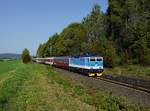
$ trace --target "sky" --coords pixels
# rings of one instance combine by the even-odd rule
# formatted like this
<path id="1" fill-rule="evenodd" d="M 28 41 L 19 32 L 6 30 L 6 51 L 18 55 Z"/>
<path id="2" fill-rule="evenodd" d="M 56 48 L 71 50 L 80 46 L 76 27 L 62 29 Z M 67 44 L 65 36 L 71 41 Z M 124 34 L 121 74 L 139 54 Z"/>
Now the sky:
<path id="1" fill-rule="evenodd" d="M 106 12 L 108 5 L 107 0 L 0 0 L 0 53 L 15 53 L 20 54 L 24 48 L 28 48 L 31 54 L 31 55 L 35 55 L 38 47 L 40 43 L 46 42 L 50 36 L 57 32 L 58 33 L 59 33 L 72 22 L 81 22 L 83 18 L 89 14 L 94 4 L 98 3 L 101 7 L 102 12 Z"/>

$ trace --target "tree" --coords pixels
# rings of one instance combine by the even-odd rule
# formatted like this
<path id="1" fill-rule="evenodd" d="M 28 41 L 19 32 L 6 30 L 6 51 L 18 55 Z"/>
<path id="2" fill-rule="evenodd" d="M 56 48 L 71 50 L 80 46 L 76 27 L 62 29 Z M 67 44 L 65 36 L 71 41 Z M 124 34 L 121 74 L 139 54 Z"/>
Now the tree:
<path id="1" fill-rule="evenodd" d="M 132 61 L 132 63 L 141 64 L 142 64 L 147 61 L 150 56 L 147 52 L 149 51 L 150 47 L 150 23 L 150 7 L 149 5 L 150 1 L 148 0 L 109 0 L 109 5 L 107 13 L 107 38 L 110 39 L 109 36 L 114 41 L 117 48 L 117 51 L 118 55 L 125 55 L 122 57 L 125 57 L 124 62 L 125 63 L 127 63 L 127 61 Z"/>
<path id="2" fill-rule="evenodd" d="M 23 63 L 27 63 L 31 61 L 31 56 L 30 58 L 29 50 L 25 48 L 23 51 L 21 56 L 22 60 Z"/>
<path id="3" fill-rule="evenodd" d="M 37 57 L 46 57 L 45 48 L 46 50 L 46 43 L 42 43 L 44 44 L 40 44 L 38 48 L 37 52 L 36 56 L 37 54 Z"/>
<path id="4" fill-rule="evenodd" d="M 50 36 L 48 41 L 47 41 L 45 46 L 44 55 L 45 57 L 52 56 L 56 56 L 57 54 L 56 53 L 57 51 L 55 45 L 56 47 L 57 38 L 58 40 L 59 36 L 56 32 L 54 35 Z"/>
<path id="5" fill-rule="evenodd" d="M 113 47 L 113 42 L 111 41 L 107 41 L 107 44 L 104 54 L 105 52 L 104 56 L 105 66 L 110 67 L 115 67 L 116 66 L 118 61 L 117 60 L 116 50 L 114 46 Z"/>
<path id="6" fill-rule="evenodd" d="M 114 44 L 113 41 L 107 39 L 106 36 L 106 17 L 104 13 L 100 10 L 100 6 L 96 4 L 93 8 L 91 12 L 88 16 L 84 18 L 82 22 L 87 32 L 87 38 L 88 40 L 86 45 L 84 46 L 89 47 L 88 49 L 90 53 L 95 53 L 99 55 L 103 56 L 106 62 L 105 63 L 106 66 L 110 67 L 114 67 L 116 64 L 117 63 L 116 60 L 117 55 L 116 54 L 116 49 L 113 44 Z"/>
<path id="7" fill-rule="evenodd" d="M 37 50 L 36 56 L 39 57 L 41 57 L 42 53 L 41 55 L 42 44 L 40 44 Z"/>
<path id="8" fill-rule="evenodd" d="M 83 46 L 82 42 L 83 44 L 86 40 L 86 32 L 82 24 L 78 23 L 73 23 L 71 24 L 63 30 L 61 34 L 60 33 L 60 37 L 57 40 L 56 47 L 57 51 L 57 55 L 69 56 L 72 55 L 78 55 L 84 52 L 84 50 L 82 50 Z"/>
<path id="9" fill-rule="evenodd" d="M 105 25 L 104 27 L 104 20 L 105 18 L 103 13 L 100 9 L 100 7 L 97 3 L 92 9 L 91 13 L 84 18 L 82 22 L 82 23 L 86 30 L 87 34 L 87 43 L 86 43 L 88 47 L 89 52 L 95 53 L 100 54 L 98 53 L 103 53 L 103 50 L 101 50 L 106 42 L 104 29 Z"/>
<path id="10" fill-rule="evenodd" d="M 150 63 L 150 10 L 150 0 L 108 0 L 108 9 L 106 14 L 101 11 L 98 4 L 94 5 L 91 12 L 83 19 L 81 23 L 72 23 L 62 31 L 59 35 L 57 34 L 52 35 L 46 43 L 40 44 L 37 53 L 37 57 L 58 56 L 65 56 L 76 55 L 81 54 L 92 53 L 103 56 L 106 61 L 107 66 L 113 67 L 117 64 L 136 64 L 149 65 Z"/>

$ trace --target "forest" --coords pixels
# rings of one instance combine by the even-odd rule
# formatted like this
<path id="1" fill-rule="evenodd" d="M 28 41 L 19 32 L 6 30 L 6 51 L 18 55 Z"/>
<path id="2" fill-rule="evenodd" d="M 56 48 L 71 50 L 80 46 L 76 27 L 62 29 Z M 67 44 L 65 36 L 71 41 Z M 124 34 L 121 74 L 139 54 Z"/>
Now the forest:
<path id="1" fill-rule="evenodd" d="M 131 64 L 139 64 L 145 66 L 150 66 L 150 0 L 108 0 L 108 8 L 105 13 L 101 11 L 100 5 L 95 4 L 92 9 L 86 17 L 84 17 L 80 23 L 71 23 L 66 27 L 63 30 L 60 34 L 56 33 L 50 36 L 48 40 L 44 43 L 40 44 L 37 50 L 37 57 L 61 56 L 72 56 L 79 55 L 88 54 L 92 53 L 104 57 L 105 66 L 110 67 L 114 67 L 118 65 Z"/>

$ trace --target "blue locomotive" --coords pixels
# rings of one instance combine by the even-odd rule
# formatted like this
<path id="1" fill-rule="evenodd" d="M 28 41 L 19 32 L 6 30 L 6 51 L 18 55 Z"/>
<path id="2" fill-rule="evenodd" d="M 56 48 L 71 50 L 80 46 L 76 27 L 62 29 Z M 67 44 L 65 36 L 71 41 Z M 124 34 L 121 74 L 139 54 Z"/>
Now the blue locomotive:
<path id="1" fill-rule="evenodd" d="M 103 57 L 93 56 L 81 56 L 77 57 L 73 57 L 69 58 L 69 70 L 77 71 L 83 73 L 88 74 L 90 76 L 101 76 L 103 71 Z"/>

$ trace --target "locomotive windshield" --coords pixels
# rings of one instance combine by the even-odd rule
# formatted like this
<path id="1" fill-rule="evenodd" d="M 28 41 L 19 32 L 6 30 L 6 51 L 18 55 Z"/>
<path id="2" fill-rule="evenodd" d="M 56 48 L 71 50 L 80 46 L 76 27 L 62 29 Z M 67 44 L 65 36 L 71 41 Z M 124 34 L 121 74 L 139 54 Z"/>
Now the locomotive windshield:
<path id="1" fill-rule="evenodd" d="M 101 58 L 97 58 L 97 61 L 102 61 L 102 59 Z"/>
<path id="2" fill-rule="evenodd" d="M 96 58 L 98 57 L 94 58 L 90 58 L 90 61 L 102 61 L 102 58 Z"/>

